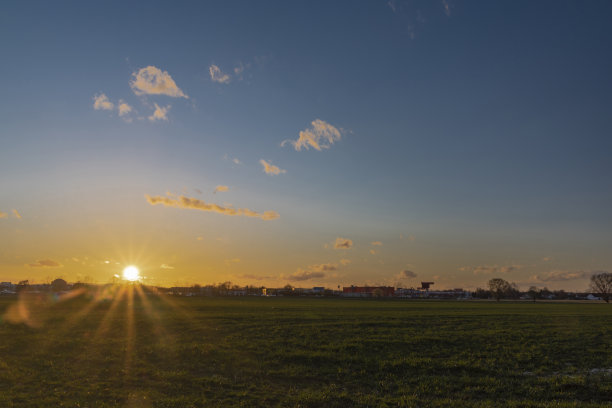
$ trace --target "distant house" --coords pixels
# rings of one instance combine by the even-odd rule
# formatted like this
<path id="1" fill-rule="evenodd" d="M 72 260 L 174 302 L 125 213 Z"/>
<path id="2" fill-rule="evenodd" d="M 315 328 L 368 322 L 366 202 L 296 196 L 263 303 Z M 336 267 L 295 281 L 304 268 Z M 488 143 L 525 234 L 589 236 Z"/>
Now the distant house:
<path id="1" fill-rule="evenodd" d="M 316 294 L 324 294 L 325 292 L 325 288 L 323 287 L 313 287 L 312 290 L 313 293 Z"/>

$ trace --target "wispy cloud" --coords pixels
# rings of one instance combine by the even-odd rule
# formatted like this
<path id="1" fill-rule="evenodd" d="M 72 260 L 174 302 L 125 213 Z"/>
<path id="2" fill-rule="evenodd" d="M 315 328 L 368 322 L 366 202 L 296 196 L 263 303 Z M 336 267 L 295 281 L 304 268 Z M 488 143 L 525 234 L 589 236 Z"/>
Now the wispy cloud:
<path id="1" fill-rule="evenodd" d="M 442 0 L 442 5 L 445 13 L 449 18 L 451 14 L 451 5 L 450 0 Z"/>
<path id="2" fill-rule="evenodd" d="M 273 220 L 279 218 L 279 214 L 274 211 L 266 211 L 261 213 L 245 208 L 234 208 L 230 206 L 222 206 L 212 203 L 206 203 L 205 201 L 194 198 L 187 197 L 182 195 L 176 198 L 159 196 L 153 196 L 145 195 L 147 202 L 152 205 L 160 204 L 165 206 L 186 209 L 191 209 L 209 212 L 213 212 L 230 216 L 242 216 L 258 218 L 265 220 Z"/>
<path id="3" fill-rule="evenodd" d="M 353 245 L 353 240 L 339 237 L 335 239 L 334 248 L 337 249 L 350 249 Z"/>
<path id="4" fill-rule="evenodd" d="M 172 270 L 175 269 L 174 267 L 167 264 L 161 264 L 160 267 L 162 269 Z"/>
<path id="5" fill-rule="evenodd" d="M 102 94 L 96 95 L 94 97 L 94 104 L 93 106 L 95 110 L 112 110 L 114 109 L 114 105 L 103 92 Z"/>
<path id="6" fill-rule="evenodd" d="M 227 154 L 226 154 L 222 157 L 226 160 L 229 160 L 233 162 L 233 163 L 237 165 L 241 165 L 243 163 L 237 158 L 233 158 L 231 157 Z"/>
<path id="7" fill-rule="evenodd" d="M 27 266 L 34 268 L 55 268 L 62 267 L 63 265 L 56 261 L 49 259 L 45 259 L 41 260 L 37 260 L 37 261 L 33 263 L 27 264 Z"/>
<path id="8" fill-rule="evenodd" d="M 323 272 L 336 271 L 338 268 L 337 264 L 331 263 L 326 263 L 324 264 L 315 264 L 311 265 L 307 268 L 309 271 L 318 272 Z"/>
<path id="9" fill-rule="evenodd" d="M 591 271 L 577 271 L 557 270 L 553 270 L 540 275 L 536 275 L 532 276 L 532 281 L 539 282 L 561 281 L 565 281 L 579 279 L 584 279 L 589 278 L 595 272 Z"/>
<path id="10" fill-rule="evenodd" d="M 229 75 L 221 71 L 221 70 L 218 66 L 213 64 L 209 67 L 209 71 L 211 79 L 214 82 L 220 83 L 227 84 L 231 81 L 231 79 Z"/>
<path id="11" fill-rule="evenodd" d="M 22 219 L 22 217 L 20 213 L 15 209 L 12 210 L 12 211 L 15 218 Z"/>
<path id="12" fill-rule="evenodd" d="M 379 241 L 378 241 L 371 242 L 371 245 L 376 246 L 382 246 L 383 244 L 383 243 Z"/>
<path id="13" fill-rule="evenodd" d="M 258 162 L 263 166 L 264 173 L 272 175 L 277 175 L 282 173 L 286 173 L 286 170 L 282 169 L 281 169 L 277 166 L 270 163 L 262 159 Z"/>
<path id="14" fill-rule="evenodd" d="M 370 249 L 370 254 L 375 255 L 376 255 L 380 252 L 379 251 L 374 249 Z"/>
<path id="15" fill-rule="evenodd" d="M 130 85 L 133 91 L 137 95 L 164 95 L 177 98 L 189 98 L 176 84 L 173 79 L 167 71 L 163 71 L 155 66 L 148 66 L 133 73 Z"/>
<path id="16" fill-rule="evenodd" d="M 351 260 L 347 259 L 341 259 L 340 262 L 341 265 L 345 266 L 351 263 Z"/>
<path id="17" fill-rule="evenodd" d="M 224 185 L 219 185 L 214 189 L 213 194 L 216 194 L 218 192 L 225 192 L 229 190 L 229 187 Z"/>
<path id="18" fill-rule="evenodd" d="M 546 256 L 548 257 L 543 257 L 541 260 L 544 262 L 549 262 L 553 260 L 553 258 L 551 257 Z"/>
<path id="19" fill-rule="evenodd" d="M 416 278 L 417 276 L 418 275 L 414 272 L 409 270 L 402 270 L 396 277 L 399 279 L 405 279 Z"/>
<path id="20" fill-rule="evenodd" d="M 304 281 L 312 279 L 323 278 L 327 275 L 323 272 L 321 272 L 306 270 L 299 269 L 290 275 L 281 277 L 293 281 Z"/>
<path id="21" fill-rule="evenodd" d="M 168 120 L 167 115 L 168 112 L 171 107 L 171 105 L 167 105 L 166 107 L 161 107 L 156 103 L 155 104 L 154 103 L 155 109 L 152 115 L 148 117 L 149 120 L 153 122 L 159 120 Z"/>
<path id="22" fill-rule="evenodd" d="M 506 274 L 523 268 L 523 265 L 509 265 L 505 266 L 491 265 L 493 266 L 485 265 L 479 266 L 472 266 L 460 267 L 459 270 L 465 272 L 472 272 L 476 275 L 487 274 L 498 274 L 496 273 Z"/>
<path id="23" fill-rule="evenodd" d="M 311 122 L 311 127 L 299 132 L 299 138 L 296 140 L 286 140 L 281 143 L 281 147 L 287 144 L 291 144 L 298 152 L 303 148 L 307 149 L 313 148 L 319 151 L 329 148 L 333 144 L 341 139 L 341 131 L 332 125 L 320 119 L 317 119 Z"/>

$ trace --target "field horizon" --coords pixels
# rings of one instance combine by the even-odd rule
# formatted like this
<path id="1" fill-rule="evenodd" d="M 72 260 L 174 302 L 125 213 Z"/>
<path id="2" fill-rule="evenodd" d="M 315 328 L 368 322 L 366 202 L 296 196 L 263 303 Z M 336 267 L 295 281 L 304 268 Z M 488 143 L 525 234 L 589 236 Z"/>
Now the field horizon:
<path id="1" fill-rule="evenodd" d="M 461 302 L 457 301 L 258 297 L 228 298 L 188 298 L 148 295 L 133 285 L 96 298 L 86 294 L 61 302 L 0 298 L 0 339 L 1 361 L 0 405 L 10 407 L 69 406 L 122 407 L 207 407 L 211 406 L 312 407 L 453 407 L 457 406 L 608 407 L 612 390 L 611 314 L 608 305 L 576 303 Z M 14 310 L 31 320 L 19 322 L 8 317 Z"/>

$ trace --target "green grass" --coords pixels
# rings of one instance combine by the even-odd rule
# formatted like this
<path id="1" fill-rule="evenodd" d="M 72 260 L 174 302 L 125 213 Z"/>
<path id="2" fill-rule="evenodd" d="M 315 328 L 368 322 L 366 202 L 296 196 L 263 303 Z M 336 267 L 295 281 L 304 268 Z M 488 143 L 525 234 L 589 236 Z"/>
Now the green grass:
<path id="1" fill-rule="evenodd" d="M 110 314 L 112 300 L 91 303 L 91 299 L 82 297 L 63 302 L 26 302 L 34 326 L 4 322 L 0 324 L 0 407 L 228 407 L 232 406 L 259 407 L 611 407 L 612 395 L 612 373 L 590 373 L 591 368 L 612 368 L 612 306 L 606 304 L 455 302 L 282 298 L 170 298 L 174 306 L 153 296 L 147 297 L 150 308 L 137 296 L 132 304 L 123 298 Z M 0 298 L 1 313 L 16 305 L 15 299 Z M 90 304 L 95 306 L 79 320 L 75 317 Z"/>

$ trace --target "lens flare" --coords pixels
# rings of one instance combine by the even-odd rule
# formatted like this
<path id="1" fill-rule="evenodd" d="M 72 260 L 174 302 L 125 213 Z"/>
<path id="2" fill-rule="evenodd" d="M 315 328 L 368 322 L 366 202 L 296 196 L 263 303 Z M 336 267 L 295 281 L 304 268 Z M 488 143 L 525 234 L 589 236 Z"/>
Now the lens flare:
<path id="1" fill-rule="evenodd" d="M 132 282 L 136 281 L 140 279 L 139 271 L 137 267 L 133 266 L 127 266 L 123 271 L 123 277 L 124 279 Z"/>

